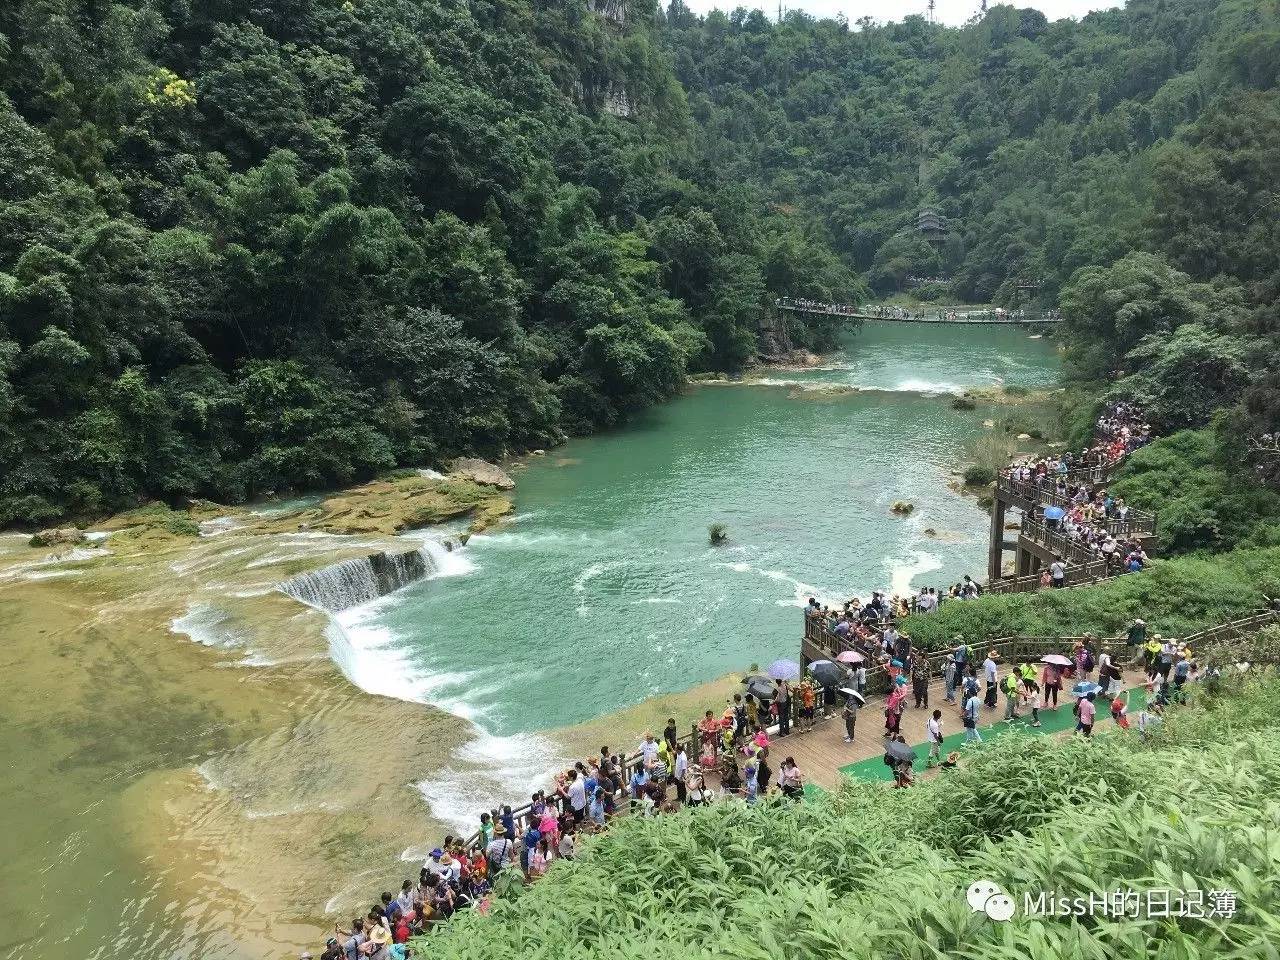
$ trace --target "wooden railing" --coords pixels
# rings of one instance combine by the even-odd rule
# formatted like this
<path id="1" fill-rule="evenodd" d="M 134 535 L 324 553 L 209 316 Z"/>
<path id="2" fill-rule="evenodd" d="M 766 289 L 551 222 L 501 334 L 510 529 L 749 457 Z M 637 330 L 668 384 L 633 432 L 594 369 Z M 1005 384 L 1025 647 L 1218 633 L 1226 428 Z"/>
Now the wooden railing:
<path id="1" fill-rule="evenodd" d="M 997 481 L 997 492 L 1014 496 L 1028 503 L 1057 506 L 1069 511 L 1075 504 L 1071 497 L 1056 492 L 1051 485 L 1017 480 L 1001 475 Z M 1153 536 L 1156 529 L 1156 514 L 1129 508 L 1124 520 L 1107 517 L 1100 517 L 1090 521 L 1091 525 L 1103 528 L 1118 537 L 1127 536 Z"/>
<path id="2" fill-rule="evenodd" d="M 1064 586 L 1073 588 L 1096 585 L 1119 576 L 1118 561 L 1108 562 L 1104 559 L 1100 558 L 1086 563 L 1072 563 L 1064 564 L 1065 581 Z M 1041 589 L 1041 573 L 1033 573 L 989 581 L 984 588 L 990 593 L 1033 592 Z"/>
<path id="3" fill-rule="evenodd" d="M 1020 535 L 1044 547 L 1060 559 L 1078 564 L 1087 564 L 1099 558 L 1099 552 L 1059 530 L 1049 528 L 1044 522 L 1024 516 L 1021 524 Z"/>

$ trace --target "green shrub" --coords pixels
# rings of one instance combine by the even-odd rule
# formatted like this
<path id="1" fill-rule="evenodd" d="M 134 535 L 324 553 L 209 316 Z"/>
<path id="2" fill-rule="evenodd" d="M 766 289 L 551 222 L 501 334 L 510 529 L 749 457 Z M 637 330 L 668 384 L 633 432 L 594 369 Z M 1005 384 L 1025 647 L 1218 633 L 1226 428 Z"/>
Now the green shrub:
<path id="1" fill-rule="evenodd" d="M 973 486 L 986 486 L 996 481 L 996 473 L 988 466 L 975 464 L 966 468 L 963 475 L 964 485 Z"/>
<path id="2" fill-rule="evenodd" d="M 1218 462 L 1217 441 L 1210 430 L 1185 430 L 1159 439 L 1131 455 L 1111 486 L 1111 492 L 1135 507 L 1157 511 L 1162 551 L 1172 554 L 1229 549 L 1246 542 L 1265 543 L 1272 539 L 1267 529 L 1280 515 L 1280 495 L 1258 484 L 1248 473 Z"/>
<path id="3" fill-rule="evenodd" d="M 1187 557 L 1155 562 L 1143 573 L 1128 574 L 1092 587 L 1033 593 L 986 595 L 974 601 L 945 603 L 935 614 L 907 617 L 904 627 L 918 645 L 931 650 L 950 644 L 957 633 L 978 644 L 987 638 L 1019 634 L 1032 636 L 1079 635 L 1087 631 L 1104 636 L 1121 634 L 1136 616 L 1146 619 L 1154 631 L 1178 636 L 1249 613 L 1267 603 L 1260 584 L 1280 569 L 1280 548 L 1234 551 L 1209 558 Z"/>

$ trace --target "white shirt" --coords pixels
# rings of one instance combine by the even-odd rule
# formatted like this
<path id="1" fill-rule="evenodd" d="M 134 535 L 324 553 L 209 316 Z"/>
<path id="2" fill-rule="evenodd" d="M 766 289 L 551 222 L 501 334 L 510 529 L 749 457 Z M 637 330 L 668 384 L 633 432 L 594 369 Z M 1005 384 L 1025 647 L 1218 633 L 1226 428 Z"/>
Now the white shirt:
<path id="1" fill-rule="evenodd" d="M 677 754 L 675 762 L 675 766 L 674 775 L 677 780 L 683 781 L 686 777 L 688 770 L 688 763 L 687 756 L 682 752 Z"/>
<path id="2" fill-rule="evenodd" d="M 639 747 L 640 751 L 646 764 L 652 763 L 657 757 L 659 746 L 656 741 L 644 740 Z"/>
<path id="3" fill-rule="evenodd" d="M 927 724 L 928 735 L 931 743 L 941 742 L 942 738 L 941 729 L 941 721 L 936 719 L 931 718 Z"/>
<path id="4" fill-rule="evenodd" d="M 583 777 L 579 776 L 571 782 L 568 788 L 568 794 L 571 807 L 576 811 L 580 811 L 586 808 L 587 801 L 585 785 L 585 781 Z"/>
<path id="5" fill-rule="evenodd" d="M 987 658 L 984 662 L 984 676 L 987 681 L 994 682 L 997 678 L 998 673 L 996 664 L 993 659 Z"/>

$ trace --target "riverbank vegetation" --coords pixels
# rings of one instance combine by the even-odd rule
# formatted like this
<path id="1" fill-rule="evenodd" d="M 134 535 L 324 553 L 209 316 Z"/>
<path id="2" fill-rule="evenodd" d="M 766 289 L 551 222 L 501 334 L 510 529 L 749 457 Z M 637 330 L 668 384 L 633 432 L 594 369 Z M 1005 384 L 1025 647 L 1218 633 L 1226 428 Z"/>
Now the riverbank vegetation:
<path id="1" fill-rule="evenodd" d="M 936 613 L 908 617 L 901 628 L 926 650 L 940 650 L 954 645 L 958 634 L 977 650 L 986 639 L 1010 636 L 1079 636 L 1088 631 L 1105 638 L 1121 635 L 1137 616 L 1146 619 L 1152 631 L 1176 637 L 1254 612 L 1280 594 L 1280 547 L 1244 549 L 1208 556 L 1189 556 L 1155 562 L 1140 573 L 1123 575 L 1093 586 L 1026 593 L 991 594 L 971 602 L 943 604 Z"/>
<path id="2" fill-rule="evenodd" d="M 1269 216 L 1280 125 L 1275 8 L 1262 0 L 1142 0 L 1071 23 L 1000 5 L 961 30 L 912 17 L 888 26 L 817 21 L 795 11 L 775 25 L 755 11 L 697 17 L 678 2 L 662 10 L 649 1 L 461 4 L 455 0 L 363 0 L 359 3 L 162 5 L 149 0 L 19 0 L 0 11 L 0 524 L 29 524 L 196 496 L 231 503 L 265 492 L 360 483 L 391 467 L 540 447 L 616 422 L 675 394 L 689 371 L 738 371 L 761 350 L 760 323 L 777 295 L 850 302 L 902 292 L 910 277 L 949 278 L 937 295 L 1010 306 L 1029 296 L 1063 308 L 1070 374 L 1092 394 L 1121 370 L 1117 390 L 1136 396 L 1161 430 L 1204 427 L 1216 406 L 1233 408 L 1237 433 L 1280 424 L 1272 315 L 1280 257 Z M 789 315 L 768 326 L 769 347 L 831 348 L 839 327 L 830 317 Z M 919 208 L 935 207 L 950 229 L 932 242 L 914 226 Z"/>
<path id="3" fill-rule="evenodd" d="M 796 803 L 780 800 L 689 809 L 656 819 L 625 818 L 582 845 L 578 860 L 557 860 L 545 878 L 495 901 L 487 917 L 466 911 L 420 946 L 437 958 L 470 957 L 480 952 L 540 959 L 581 955 L 683 959 L 697 943 L 711 956 L 845 958 L 855 943 L 857 955 L 1056 958 L 1160 955 L 1161 945 L 1176 941 L 1185 956 L 1245 957 L 1277 942 L 1272 918 L 1280 907 L 1270 878 L 1280 865 L 1275 845 L 1265 840 L 1280 818 L 1273 792 L 1280 787 L 1280 759 L 1273 705 L 1280 688 L 1270 676 L 1202 695 L 1194 707 L 1179 709 L 1148 739 L 1119 733 L 1090 740 L 1007 736 L 967 758 L 958 769 L 899 792 L 864 782 L 849 782 L 840 793 Z M 1022 895 L 1051 889 L 1072 897 L 1096 890 L 1172 888 L 1203 890 L 1205 918 L 1094 916 L 1073 918 L 1026 915 Z M 1018 914 L 1012 923 L 996 923 L 966 904 L 966 891 L 975 879 L 990 880 L 1015 899 Z M 1234 890 L 1239 900 L 1231 917 L 1208 915 L 1216 890 Z M 1203 735 L 1209 729 L 1233 731 L 1229 742 Z"/>

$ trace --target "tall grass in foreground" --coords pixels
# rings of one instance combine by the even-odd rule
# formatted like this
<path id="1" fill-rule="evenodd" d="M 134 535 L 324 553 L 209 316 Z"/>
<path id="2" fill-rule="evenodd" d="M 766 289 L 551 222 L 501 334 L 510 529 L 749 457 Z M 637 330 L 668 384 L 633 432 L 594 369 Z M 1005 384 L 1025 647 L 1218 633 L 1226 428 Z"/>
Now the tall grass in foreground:
<path id="1" fill-rule="evenodd" d="M 1274 957 L 1280 954 L 1280 750 L 1270 706 L 1280 695 L 1280 683 L 1272 677 L 1192 711 L 1233 732 L 1230 742 L 1201 738 L 1206 728 L 1174 723 L 1142 745 L 1130 734 L 1085 741 L 1008 737 L 972 758 L 958 770 L 902 792 L 871 784 L 851 784 L 836 796 L 804 803 L 726 804 L 650 820 L 628 819 L 585 844 L 579 861 L 556 863 L 548 876 L 514 898 L 496 902 L 490 916 L 462 915 L 444 932 L 421 944 L 433 958 L 545 958 L 811 960 L 858 958 L 1031 958 L 1035 960 Z M 975 879 L 994 880 L 1020 904 L 1024 894 L 1046 889 L 1073 896 L 1128 888 L 1235 889 L 1241 908 L 1233 919 L 1017 917 L 1002 925 L 968 909 L 964 891 Z"/>

